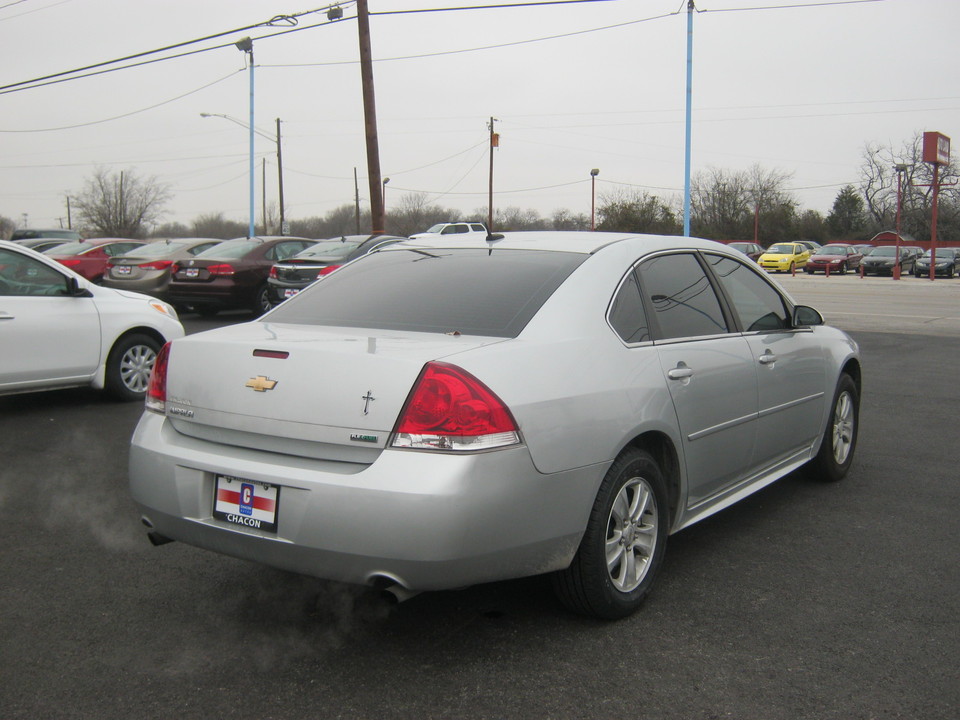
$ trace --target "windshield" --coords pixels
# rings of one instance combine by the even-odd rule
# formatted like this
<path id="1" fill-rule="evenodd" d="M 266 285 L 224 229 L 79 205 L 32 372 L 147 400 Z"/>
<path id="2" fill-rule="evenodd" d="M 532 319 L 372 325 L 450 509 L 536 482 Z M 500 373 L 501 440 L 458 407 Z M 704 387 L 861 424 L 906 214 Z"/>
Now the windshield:
<path id="1" fill-rule="evenodd" d="M 777 254 L 794 254 L 796 246 L 787 244 L 777 244 L 770 247 L 767 251 L 768 253 Z"/>
<path id="2" fill-rule="evenodd" d="M 284 302 L 263 321 L 268 322 L 501 337 L 516 337 L 553 292 L 588 256 L 574 253 L 515 250 L 494 251 L 471 249 L 444 250 L 392 249 L 369 254 L 316 282 L 307 290 Z"/>
<path id="3" fill-rule="evenodd" d="M 869 252 L 869 257 L 896 257 L 897 250 L 895 246 L 889 247 L 876 247 Z M 905 249 L 901 248 L 901 253 L 903 253 Z"/>
<path id="4" fill-rule="evenodd" d="M 846 255 L 848 246 L 844 245 L 827 245 L 816 250 L 816 254 L 827 255 Z"/>
<path id="5" fill-rule="evenodd" d="M 440 233 L 447 224 L 448 223 L 440 223 L 430 227 L 426 232 L 429 233 Z"/>
<path id="6" fill-rule="evenodd" d="M 232 258 L 241 258 L 262 245 L 259 241 L 246 239 L 241 239 L 223 242 L 197 255 L 196 258 L 215 258 L 219 259 Z"/>

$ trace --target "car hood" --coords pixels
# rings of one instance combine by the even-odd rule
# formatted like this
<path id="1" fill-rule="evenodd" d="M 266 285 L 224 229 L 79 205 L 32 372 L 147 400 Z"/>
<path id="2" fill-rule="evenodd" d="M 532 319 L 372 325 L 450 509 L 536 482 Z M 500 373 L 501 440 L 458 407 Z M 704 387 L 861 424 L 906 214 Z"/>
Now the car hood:
<path id="1" fill-rule="evenodd" d="M 446 358 L 505 339 L 346 329 L 273 323 L 266 321 L 232 326 L 186 337 L 171 345 L 168 369 L 166 414 L 180 433 L 244 447 L 337 461 L 360 462 L 372 461 L 369 454 L 383 449 L 406 400 L 426 361 Z"/>

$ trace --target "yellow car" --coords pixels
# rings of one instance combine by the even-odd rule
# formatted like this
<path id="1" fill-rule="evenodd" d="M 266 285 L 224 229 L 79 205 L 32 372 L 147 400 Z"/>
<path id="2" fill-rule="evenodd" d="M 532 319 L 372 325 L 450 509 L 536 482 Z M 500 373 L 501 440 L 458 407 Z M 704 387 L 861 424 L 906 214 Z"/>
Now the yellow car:
<path id="1" fill-rule="evenodd" d="M 780 243 L 770 246 L 759 258 L 758 262 L 763 269 L 779 272 L 789 272 L 804 267 L 811 255 L 810 249 L 801 243 Z"/>

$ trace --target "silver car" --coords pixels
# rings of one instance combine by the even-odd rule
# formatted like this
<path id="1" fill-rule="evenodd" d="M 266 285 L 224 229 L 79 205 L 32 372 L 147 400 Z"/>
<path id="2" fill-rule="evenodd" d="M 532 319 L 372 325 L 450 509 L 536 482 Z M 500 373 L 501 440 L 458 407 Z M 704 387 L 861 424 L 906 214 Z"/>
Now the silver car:
<path id="1" fill-rule="evenodd" d="M 714 242 L 680 237 L 538 232 L 470 239 L 411 241 L 366 255 L 322 279 L 257 321 L 193 335 L 170 343 L 157 360 L 143 415 L 131 441 L 131 491 L 154 544 L 172 539 L 305 574 L 410 593 L 551 572 L 560 600 L 576 611 L 608 619 L 629 615 L 649 592 L 664 556 L 668 535 L 711 515 L 804 465 L 823 480 L 840 480 L 852 464 L 857 438 L 861 369 L 857 345 L 841 331 L 825 326 L 817 310 L 796 304 L 749 259 Z"/>

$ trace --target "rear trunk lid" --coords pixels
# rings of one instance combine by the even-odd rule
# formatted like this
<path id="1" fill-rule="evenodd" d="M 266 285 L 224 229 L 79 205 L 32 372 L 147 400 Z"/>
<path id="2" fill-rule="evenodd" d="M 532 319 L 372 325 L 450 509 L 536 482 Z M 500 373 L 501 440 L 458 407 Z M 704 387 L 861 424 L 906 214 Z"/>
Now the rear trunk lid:
<path id="1" fill-rule="evenodd" d="M 386 444 L 405 401 L 425 363 L 498 342 L 504 339 L 332 328 L 255 321 L 182 338 L 171 347 L 167 381 L 166 413 L 177 432 L 209 441 L 306 457 L 367 464 L 373 461 Z"/>

